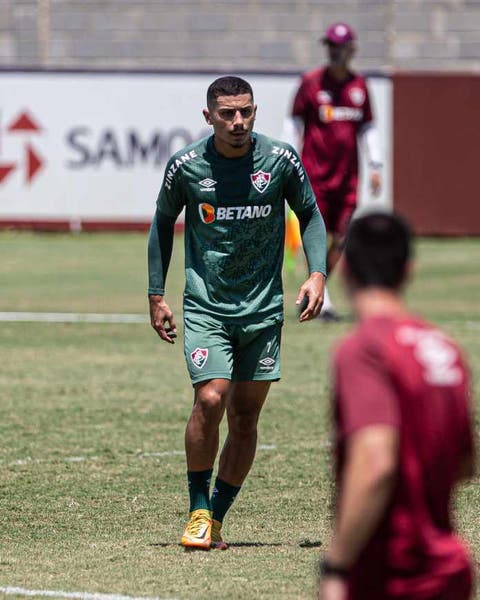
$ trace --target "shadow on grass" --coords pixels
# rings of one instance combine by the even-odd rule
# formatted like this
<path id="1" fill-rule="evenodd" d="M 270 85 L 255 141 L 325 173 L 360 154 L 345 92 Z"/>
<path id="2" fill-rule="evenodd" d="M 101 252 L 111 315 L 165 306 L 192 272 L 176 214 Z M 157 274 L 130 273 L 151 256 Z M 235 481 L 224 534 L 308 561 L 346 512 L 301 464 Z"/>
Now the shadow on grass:
<path id="1" fill-rule="evenodd" d="M 238 542 L 232 542 L 227 544 L 231 548 L 254 547 L 270 547 L 291 546 L 291 543 L 285 543 L 275 542 L 271 543 L 255 542 L 242 541 Z M 322 546 L 322 541 L 303 540 L 298 542 L 298 546 L 302 548 L 314 548 Z M 173 547 L 183 547 L 178 542 L 159 542 L 149 544 L 150 547 L 158 548 Z M 187 551 L 198 551 L 194 548 L 186 548 Z M 205 550 L 199 549 L 201 551 Z"/>

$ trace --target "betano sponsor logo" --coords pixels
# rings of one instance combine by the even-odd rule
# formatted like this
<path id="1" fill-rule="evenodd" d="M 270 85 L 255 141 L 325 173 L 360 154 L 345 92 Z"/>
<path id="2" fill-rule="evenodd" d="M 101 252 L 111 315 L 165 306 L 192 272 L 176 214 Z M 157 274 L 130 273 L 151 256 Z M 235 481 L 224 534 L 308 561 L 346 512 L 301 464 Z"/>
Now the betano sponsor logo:
<path id="1" fill-rule="evenodd" d="M 363 116 L 363 111 L 361 108 L 343 107 L 340 106 L 336 107 L 329 105 L 323 105 L 319 107 L 319 117 L 322 122 L 327 123 L 334 121 L 352 121 L 357 122 L 362 120 Z"/>
<path id="2" fill-rule="evenodd" d="M 205 203 L 201 203 L 199 206 L 199 213 L 202 221 L 207 224 L 212 223 L 215 219 L 215 210 L 213 206 L 209 204 Z"/>
<path id="3" fill-rule="evenodd" d="M 273 207 L 269 204 L 263 205 L 256 205 L 225 207 L 215 207 L 207 203 L 201 203 L 199 206 L 199 211 L 200 217 L 203 223 L 209 224 L 215 221 L 252 219 L 269 217 Z"/>

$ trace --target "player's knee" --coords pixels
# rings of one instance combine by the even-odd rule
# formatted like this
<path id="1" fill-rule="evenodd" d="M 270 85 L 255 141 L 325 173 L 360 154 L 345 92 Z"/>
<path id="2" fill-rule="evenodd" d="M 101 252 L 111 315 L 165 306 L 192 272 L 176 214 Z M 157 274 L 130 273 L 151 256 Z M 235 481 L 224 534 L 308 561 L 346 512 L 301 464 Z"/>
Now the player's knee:
<path id="1" fill-rule="evenodd" d="M 248 437 L 256 434 L 258 419 L 258 414 L 255 412 L 241 412 L 230 415 L 229 422 L 229 432 L 240 437 Z"/>
<path id="2" fill-rule="evenodd" d="M 343 248 L 345 237 L 343 234 L 336 233 L 336 234 L 332 236 L 331 242 L 331 246 L 330 247 L 332 251 L 341 251 Z"/>
<path id="3" fill-rule="evenodd" d="M 225 395 L 222 391 L 210 386 L 206 386 L 197 392 L 195 401 L 196 409 L 206 414 L 214 414 L 222 411 L 225 401 Z"/>

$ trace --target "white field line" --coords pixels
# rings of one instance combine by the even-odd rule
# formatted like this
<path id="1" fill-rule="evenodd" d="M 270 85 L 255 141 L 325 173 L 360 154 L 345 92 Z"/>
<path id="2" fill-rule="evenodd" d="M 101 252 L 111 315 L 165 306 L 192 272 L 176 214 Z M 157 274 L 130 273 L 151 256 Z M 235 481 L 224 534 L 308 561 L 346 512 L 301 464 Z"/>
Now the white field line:
<path id="1" fill-rule="evenodd" d="M 83 600 L 168 600 L 157 597 L 131 596 L 115 594 L 98 593 L 78 592 L 55 591 L 49 590 L 33 590 L 17 587 L 0 587 L 0 593 L 7 595 L 12 595 L 34 597 L 40 597 L 63 598 Z"/>
<path id="2" fill-rule="evenodd" d="M 55 312 L 0 312 L 0 322 L 26 322 L 75 323 L 149 323 L 150 320 L 147 314 L 123 313 L 77 313 Z M 455 325 L 459 326 L 463 325 L 469 329 L 480 329 L 480 320 L 471 320 L 467 321 L 455 320 L 440 321 L 440 324 L 447 325 Z"/>
<path id="3" fill-rule="evenodd" d="M 11 462 L 6 466 L 21 466 L 33 464 L 39 464 L 57 462 L 77 463 L 91 461 L 95 461 L 99 460 L 99 456 L 73 456 L 71 457 L 47 458 L 43 459 L 28 457 Z M 153 458 L 173 456 L 185 456 L 185 450 L 170 450 L 172 451 L 148 452 L 138 454 L 133 458 Z M 262 444 L 257 447 L 257 451 L 267 451 L 274 450 L 278 447 L 274 444 Z M 4 461 L 0 460 L 0 464 Z"/>
<path id="4" fill-rule="evenodd" d="M 145 314 L 136 314 L 132 313 L 118 314 L 96 313 L 70 313 L 56 312 L 52 313 L 46 312 L 0 312 L 0 321 L 9 322 L 37 322 L 60 323 L 148 323 L 150 318 Z"/>

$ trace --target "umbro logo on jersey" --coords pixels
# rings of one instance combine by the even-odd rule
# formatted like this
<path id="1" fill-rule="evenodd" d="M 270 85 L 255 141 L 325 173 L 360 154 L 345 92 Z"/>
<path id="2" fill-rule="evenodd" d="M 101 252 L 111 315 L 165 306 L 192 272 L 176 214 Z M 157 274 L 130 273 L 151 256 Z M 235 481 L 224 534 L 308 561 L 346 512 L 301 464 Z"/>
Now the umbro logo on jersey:
<path id="1" fill-rule="evenodd" d="M 217 182 L 215 180 L 208 178 L 206 178 L 199 182 L 199 184 L 202 188 L 201 191 L 215 191 L 215 187 L 214 187 Z"/>
<path id="2" fill-rule="evenodd" d="M 197 347 L 190 355 L 192 361 L 195 366 L 199 369 L 203 368 L 207 361 L 208 357 L 208 349 L 203 349 Z"/>
<path id="3" fill-rule="evenodd" d="M 254 187 L 262 194 L 267 188 L 271 180 L 271 174 L 264 172 L 261 170 L 255 173 L 250 175 L 251 181 Z"/>
<path id="4" fill-rule="evenodd" d="M 268 204 L 264 205 L 256 205 L 221 207 L 215 207 L 207 203 L 201 203 L 199 206 L 199 212 L 202 223 L 209 224 L 215 221 L 252 219 L 268 217 L 271 213 L 272 209 L 272 205 Z"/>

